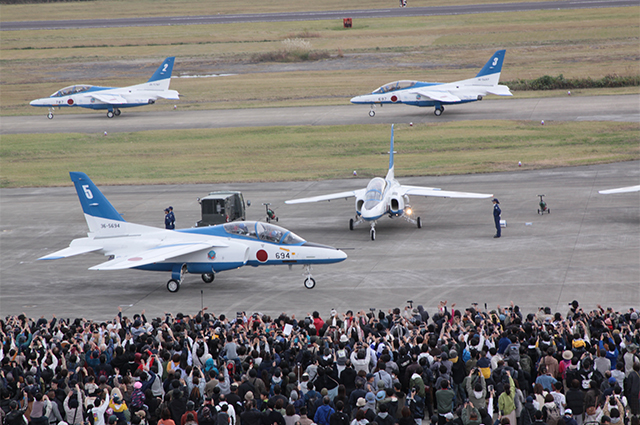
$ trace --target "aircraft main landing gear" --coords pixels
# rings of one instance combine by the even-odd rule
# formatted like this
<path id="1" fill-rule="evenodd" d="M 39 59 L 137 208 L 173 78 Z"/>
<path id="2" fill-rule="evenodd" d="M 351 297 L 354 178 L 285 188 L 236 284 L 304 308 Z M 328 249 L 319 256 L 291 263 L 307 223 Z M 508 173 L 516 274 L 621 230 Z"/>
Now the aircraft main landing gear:
<path id="1" fill-rule="evenodd" d="M 107 115 L 108 118 L 113 118 L 115 115 L 113 111 L 108 111 L 106 115 Z"/>
<path id="2" fill-rule="evenodd" d="M 352 217 L 349 221 L 349 230 L 353 231 L 355 227 L 364 221 L 360 218 L 358 217 L 357 216 L 355 221 Z"/>
<path id="3" fill-rule="evenodd" d="M 440 106 L 440 108 L 436 108 L 434 111 L 435 116 L 441 116 L 444 111 L 444 106 Z"/>
<path id="4" fill-rule="evenodd" d="M 215 275 L 212 271 L 212 273 L 203 273 L 201 276 L 202 280 L 206 283 L 210 283 L 214 281 L 215 277 Z"/>
<path id="5" fill-rule="evenodd" d="M 170 279 L 167 283 L 167 288 L 169 292 L 173 293 L 178 292 L 180 287 L 180 283 L 178 280 L 174 279 Z"/>
<path id="6" fill-rule="evenodd" d="M 315 286 L 316 282 L 313 278 L 311 274 L 311 265 L 307 264 L 305 266 L 304 264 L 305 275 L 304 284 L 305 288 L 309 289 L 313 289 Z"/>
<path id="7" fill-rule="evenodd" d="M 374 220 L 371 224 L 370 236 L 372 241 L 375 241 L 376 234 L 375 227 L 376 222 Z"/>
<path id="8" fill-rule="evenodd" d="M 117 108 L 114 108 L 114 112 L 115 116 L 119 116 L 121 115 L 121 111 Z"/>
<path id="9" fill-rule="evenodd" d="M 167 288 L 169 292 L 174 293 L 178 292 L 184 275 L 187 271 L 187 264 L 177 264 L 173 266 L 171 279 L 167 283 Z"/>

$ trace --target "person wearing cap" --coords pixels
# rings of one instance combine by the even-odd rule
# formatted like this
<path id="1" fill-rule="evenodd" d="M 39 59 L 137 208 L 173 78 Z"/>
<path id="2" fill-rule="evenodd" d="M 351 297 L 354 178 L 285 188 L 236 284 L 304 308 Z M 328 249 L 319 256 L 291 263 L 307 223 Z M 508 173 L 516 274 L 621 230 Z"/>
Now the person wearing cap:
<path id="1" fill-rule="evenodd" d="M 174 223 L 172 220 L 172 216 L 170 212 L 169 208 L 165 208 L 164 211 L 165 215 L 164 219 L 165 229 L 173 230 L 175 227 Z"/>
<path id="2" fill-rule="evenodd" d="M 626 348 L 626 352 L 623 357 L 625 368 L 625 376 L 627 377 L 633 372 L 633 368 L 634 364 L 640 364 L 640 358 L 637 357 L 638 347 L 635 343 L 629 343 Z M 633 314 L 638 314 L 634 312 Z"/>
<path id="3" fill-rule="evenodd" d="M 500 238 L 501 236 L 500 218 L 501 214 L 501 210 L 499 206 L 499 202 L 497 198 L 493 198 L 492 200 L 493 206 L 493 213 L 494 221 L 496 229 L 496 233 L 493 238 Z"/>
<path id="4" fill-rule="evenodd" d="M 535 414 L 537 410 L 533 403 L 533 396 L 527 396 L 527 397 L 521 411 L 518 423 L 518 425 L 532 425 L 535 421 Z"/>
<path id="5" fill-rule="evenodd" d="M 172 225 L 171 229 L 175 229 L 175 216 L 173 211 L 173 207 L 171 206 L 168 207 L 171 224 Z"/>
<path id="6" fill-rule="evenodd" d="M 565 425 L 577 425 L 577 423 L 575 419 L 573 417 L 573 413 L 571 409 L 567 409 L 564 411 L 563 418 Z"/>

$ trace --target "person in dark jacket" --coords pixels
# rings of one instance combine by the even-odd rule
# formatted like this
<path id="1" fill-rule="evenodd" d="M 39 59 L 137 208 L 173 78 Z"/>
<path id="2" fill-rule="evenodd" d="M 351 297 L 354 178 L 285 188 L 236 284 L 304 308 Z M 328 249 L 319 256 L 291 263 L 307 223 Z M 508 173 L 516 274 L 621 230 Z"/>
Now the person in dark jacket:
<path id="1" fill-rule="evenodd" d="M 349 416 L 343 412 L 344 407 L 344 403 L 340 400 L 336 402 L 336 411 L 330 415 L 329 420 L 330 425 L 349 425 L 350 421 Z"/>
<path id="2" fill-rule="evenodd" d="M 263 414 L 258 410 L 256 408 L 255 400 L 250 400 L 245 403 L 245 411 L 241 413 L 240 417 L 242 425 L 261 425 Z"/>
<path id="3" fill-rule="evenodd" d="M 571 409 L 565 409 L 564 415 L 563 418 L 565 425 L 577 425 L 577 423 L 575 419 L 573 417 L 573 413 Z"/>
<path id="4" fill-rule="evenodd" d="M 184 392 L 178 388 L 172 390 L 171 396 L 171 400 L 169 404 L 169 408 L 173 420 L 176 424 L 180 424 L 182 416 L 186 413 L 187 409 L 187 398 Z"/>
<path id="5" fill-rule="evenodd" d="M 494 198 L 492 201 L 494 206 L 493 209 L 493 213 L 494 221 L 496 229 L 496 233 L 493 238 L 500 238 L 501 236 L 500 218 L 501 214 L 501 210 L 499 206 L 499 202 L 497 198 Z"/>
<path id="6" fill-rule="evenodd" d="M 535 420 L 535 415 L 536 409 L 533 404 L 533 400 L 532 396 L 527 396 L 526 400 L 522 410 L 519 418 L 518 425 L 532 425 Z"/>
<path id="7" fill-rule="evenodd" d="M 581 425 L 582 421 L 582 416 L 584 412 L 584 393 L 580 387 L 580 382 L 576 379 L 571 382 L 571 388 L 567 392 L 565 396 L 566 398 L 566 407 L 572 411 L 574 419 L 580 425 Z"/>

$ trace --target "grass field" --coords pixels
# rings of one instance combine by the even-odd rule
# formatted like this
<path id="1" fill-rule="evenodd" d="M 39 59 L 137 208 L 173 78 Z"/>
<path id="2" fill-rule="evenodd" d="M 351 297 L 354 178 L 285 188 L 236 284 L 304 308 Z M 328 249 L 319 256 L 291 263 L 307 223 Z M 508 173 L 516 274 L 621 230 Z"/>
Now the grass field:
<path id="1" fill-rule="evenodd" d="M 101 184 L 219 183 L 224 182 L 303 180 L 346 178 L 356 169 L 360 178 L 385 174 L 388 161 L 389 125 L 355 125 L 322 127 L 311 126 L 113 133 L 107 136 L 70 134 L 34 135 L 4 135 L 0 147 L 0 183 L 1 187 L 69 185 L 68 171 L 84 171 Z M 622 161 L 640 158 L 637 123 L 585 122 L 552 123 L 541 127 L 539 123 L 504 121 L 473 122 L 396 126 L 396 176 L 410 176 L 492 172 L 517 169 L 521 160 L 525 169 Z"/>
<path id="2" fill-rule="evenodd" d="M 600 78 L 608 74 L 640 75 L 638 43 L 640 36 L 640 8 L 608 8 L 604 9 L 530 12 L 525 14 L 509 13 L 452 16 L 358 20 L 350 31 L 343 29 L 340 21 L 317 21 L 216 25 L 141 27 L 63 31 L 14 31 L 2 33 L 0 71 L 0 115 L 39 114 L 43 111 L 27 106 L 30 100 L 48 95 L 60 88 L 75 83 L 121 86 L 145 81 L 165 56 L 177 55 L 174 76 L 231 73 L 236 75 L 219 78 L 174 79 L 171 86 L 182 94 L 181 108 L 232 108 L 317 104 L 344 104 L 354 95 L 368 92 L 385 83 L 399 79 L 417 79 L 443 82 L 472 77 L 496 49 L 508 48 L 501 79 L 534 78 L 544 75 Z M 332 58 L 313 63 L 295 64 L 256 63 L 252 59 L 256 53 L 281 50 L 283 39 L 305 36 L 315 50 L 329 52 Z M 22 6 L 4 6 L 2 17 L 15 16 Z M 123 2 L 105 2 L 71 3 L 81 8 L 108 3 L 121 6 Z M 70 7 L 67 3 L 42 5 L 44 10 Z M 145 0 L 135 0 L 130 5 L 149 5 Z M 49 16 L 39 11 L 32 18 Z M 200 2 L 184 3 L 202 6 Z"/>

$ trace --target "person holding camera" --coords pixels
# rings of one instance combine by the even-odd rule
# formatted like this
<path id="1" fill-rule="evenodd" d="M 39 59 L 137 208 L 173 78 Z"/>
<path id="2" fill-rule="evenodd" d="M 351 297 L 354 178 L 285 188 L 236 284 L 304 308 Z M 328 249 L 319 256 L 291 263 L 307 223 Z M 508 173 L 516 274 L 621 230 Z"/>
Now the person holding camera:
<path id="1" fill-rule="evenodd" d="M 486 400 L 486 380 L 478 367 L 472 369 L 469 375 L 466 379 L 465 386 L 469 402 L 477 409 L 485 408 L 487 407 Z"/>

